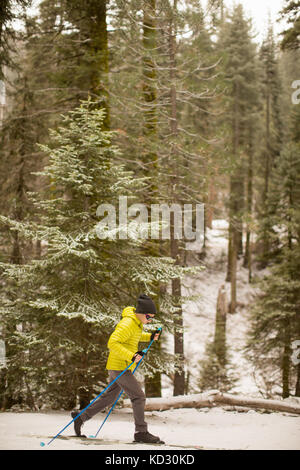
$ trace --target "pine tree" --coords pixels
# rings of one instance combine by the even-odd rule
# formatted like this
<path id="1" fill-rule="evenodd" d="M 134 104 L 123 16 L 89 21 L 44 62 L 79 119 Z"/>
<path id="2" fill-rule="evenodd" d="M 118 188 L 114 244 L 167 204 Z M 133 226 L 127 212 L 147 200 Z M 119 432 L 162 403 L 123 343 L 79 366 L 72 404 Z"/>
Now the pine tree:
<path id="1" fill-rule="evenodd" d="M 5 81 L 7 88 L 7 107 L 1 129 L 0 166 L 0 174 L 1 200 L 0 207 L 1 213 L 5 214 L 19 222 L 26 221 L 28 217 L 35 218 L 33 205 L 27 196 L 28 192 L 36 189 L 38 185 L 37 178 L 32 176 L 32 171 L 41 169 L 42 157 L 35 145 L 37 141 L 42 141 L 46 131 L 44 109 L 40 115 L 42 104 L 38 105 L 37 97 L 34 93 L 35 76 L 32 72 L 30 58 L 30 47 L 28 39 L 28 28 L 19 35 L 18 52 L 13 61 L 13 69 L 6 70 Z M 18 231 L 2 225 L 0 230 L 1 240 L 1 261 L 19 265 L 28 262 L 38 248 L 39 242 L 25 240 L 20 237 Z M 4 407 L 12 405 L 15 401 L 12 394 L 7 391 L 4 396 Z M 10 328 L 6 329 L 3 325 L 2 333 L 4 341 L 10 333 Z M 11 355 L 15 349 L 14 345 L 6 345 L 7 354 Z M 3 379 L 6 382 L 6 370 L 2 369 Z M 1 289 L 8 289 L 4 281 L 1 285 Z"/>
<path id="2" fill-rule="evenodd" d="M 98 239 L 108 231 L 99 227 L 98 204 L 118 205 L 120 195 L 127 195 L 129 200 L 134 201 L 136 191 L 143 187 L 143 181 L 136 178 L 122 166 L 115 164 L 115 158 L 119 151 L 111 142 L 112 132 L 102 130 L 104 111 L 89 101 L 63 117 L 63 125 L 51 133 L 52 139 L 51 144 L 40 147 L 49 156 L 49 163 L 39 175 L 46 180 L 43 194 L 31 194 L 40 222 L 21 222 L 1 216 L 1 222 L 13 230 L 17 230 L 21 238 L 42 240 L 42 256 L 22 265 L 0 263 L 7 288 L 0 314 L 8 334 L 7 339 L 9 347 L 13 347 L 13 354 L 8 356 L 8 387 L 11 394 L 40 406 L 42 401 L 37 397 L 44 396 L 53 406 L 69 408 L 73 407 L 79 395 L 81 407 L 97 392 L 99 383 L 105 381 L 106 344 L 108 336 L 119 319 L 121 309 L 132 302 L 142 290 L 152 294 L 152 286 L 158 282 L 166 283 L 191 270 L 175 266 L 171 258 L 145 257 L 141 249 L 142 240 L 137 240 L 135 229 L 129 230 L 130 239 Z M 156 364 L 160 370 L 170 366 L 170 356 L 166 355 L 165 361 Z M 162 316 L 160 320 L 168 329 L 173 322 L 170 318 Z M 166 299 L 163 311 L 170 309 L 170 303 Z M 118 227 L 113 233 L 118 234 L 125 227 Z"/>
<path id="3" fill-rule="evenodd" d="M 291 361 L 291 342 L 299 336 L 299 313 L 300 285 L 298 274 L 300 266 L 300 246 L 299 242 L 300 212 L 300 149 L 299 145 L 289 141 L 283 148 L 274 175 L 274 185 L 270 202 L 273 206 L 272 227 L 276 227 L 278 234 L 274 235 L 280 242 L 277 257 L 274 257 L 273 264 L 268 275 L 260 282 L 261 292 L 252 311 L 252 324 L 249 335 L 250 339 L 248 346 L 249 356 L 260 370 L 272 369 L 277 373 L 277 381 L 281 374 L 282 394 L 283 398 L 288 397 L 292 386 L 296 379 L 297 372 L 293 368 Z M 299 394 L 298 388 L 295 394 Z"/>
<path id="4" fill-rule="evenodd" d="M 262 252 L 260 264 L 261 267 L 266 267 L 268 263 L 268 259 L 272 258 L 272 248 L 270 244 L 270 236 L 271 228 L 267 225 L 270 220 L 269 214 L 270 206 L 269 202 L 270 184 L 273 168 L 278 157 L 281 148 L 283 136 L 283 126 L 281 116 L 281 104 L 280 97 L 281 93 L 278 66 L 278 62 L 276 56 L 276 47 L 274 37 L 273 28 L 270 23 L 268 30 L 268 34 L 261 47 L 260 52 L 260 60 L 262 75 L 262 82 L 263 110 L 262 114 L 264 131 L 262 135 L 263 142 L 261 146 L 260 167 L 260 171 L 264 176 L 262 183 L 259 220 L 260 232 L 258 238 L 262 244 Z"/>
<path id="5" fill-rule="evenodd" d="M 228 89 L 227 95 L 225 99 L 227 128 L 230 141 L 228 146 L 230 154 L 229 213 L 229 231 L 228 254 L 227 281 L 231 281 L 231 296 L 230 309 L 231 313 L 235 312 L 237 299 L 236 286 L 236 272 L 238 255 L 242 254 L 243 248 L 242 242 L 243 226 L 243 218 L 245 211 L 245 195 L 244 191 L 246 171 L 245 158 L 249 151 L 249 126 L 253 120 L 253 115 L 257 110 L 258 97 L 257 88 L 256 46 L 251 39 L 251 22 L 245 18 L 243 9 L 240 4 L 233 8 L 232 14 L 228 15 L 228 19 L 221 30 L 219 41 L 224 45 L 224 73 Z"/>
<path id="6" fill-rule="evenodd" d="M 300 43 L 300 19 L 299 15 L 300 1 L 298 0 L 285 0 L 285 5 L 281 13 L 282 18 L 286 19 L 288 23 L 292 25 L 291 27 L 287 29 L 282 33 L 283 39 L 281 45 L 282 49 L 287 50 L 295 50 L 299 49 Z"/>
<path id="7" fill-rule="evenodd" d="M 268 208 L 264 222 L 264 226 L 268 237 L 271 250 L 267 258 L 271 271 L 262 284 L 262 294 L 255 309 L 252 335 L 256 326 L 259 335 L 264 334 L 274 338 L 272 343 L 268 341 L 260 360 L 259 354 L 253 353 L 253 358 L 261 376 L 269 377 L 270 387 L 273 381 L 282 382 L 282 395 L 289 396 L 296 380 L 295 395 L 300 396 L 300 368 L 296 366 L 296 371 L 291 361 L 291 342 L 300 335 L 298 304 L 299 292 L 295 276 L 299 260 L 299 192 L 298 184 L 299 174 L 299 119 L 298 106 L 292 105 L 291 98 L 290 85 L 297 75 L 299 66 L 297 59 L 298 55 L 297 51 L 292 50 L 282 53 L 276 62 L 277 67 L 269 67 L 273 72 L 271 84 L 273 94 L 280 98 L 280 112 L 276 111 L 271 112 L 271 138 L 272 146 L 277 145 L 279 132 L 275 130 L 279 115 L 282 122 L 278 129 L 282 128 L 283 144 L 281 154 L 272 158 L 272 169 L 269 180 L 269 187 Z M 278 82 L 278 72 L 280 75 L 282 86 L 280 90 L 275 90 Z M 260 350 L 254 345 L 254 351 L 262 352 L 262 345 Z M 271 98 L 271 111 L 274 105 Z M 272 326 L 273 315 L 275 320 Z"/>
<path id="8" fill-rule="evenodd" d="M 12 26 L 12 21 L 18 19 L 22 16 L 22 10 L 31 3 L 31 0 L 2 0 L 0 4 L 0 80 L 2 80 L 5 76 L 4 70 L 5 66 L 11 68 L 16 66 L 13 59 L 12 52 L 16 52 L 15 42 L 17 35 L 15 31 Z"/>

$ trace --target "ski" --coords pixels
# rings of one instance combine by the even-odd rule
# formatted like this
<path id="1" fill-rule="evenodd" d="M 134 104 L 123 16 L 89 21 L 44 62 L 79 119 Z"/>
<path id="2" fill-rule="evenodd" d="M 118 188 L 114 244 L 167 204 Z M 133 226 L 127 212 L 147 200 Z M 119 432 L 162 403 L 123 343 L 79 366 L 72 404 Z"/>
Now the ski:
<path id="1" fill-rule="evenodd" d="M 164 441 L 161 441 L 157 443 L 147 443 L 132 441 L 134 442 L 129 442 L 125 444 L 142 445 L 146 445 L 156 446 L 158 447 L 163 446 L 175 448 L 190 449 L 201 450 L 205 450 L 205 448 L 200 446 L 192 445 L 186 445 L 188 446 L 165 443 Z"/>
<path id="2" fill-rule="evenodd" d="M 70 436 L 61 436 L 61 435 L 57 437 L 57 439 L 64 440 L 75 440 L 79 441 L 84 445 L 101 445 L 99 446 L 107 445 L 124 444 L 124 442 L 115 440 L 106 440 L 95 438 L 91 438 L 87 436 L 83 435 L 79 436 L 74 435 Z"/>
<path id="3" fill-rule="evenodd" d="M 129 442 L 118 440 L 112 440 L 104 439 L 106 440 L 96 438 L 88 437 L 84 435 L 78 436 L 74 435 L 70 436 L 63 436 L 61 435 L 56 438 L 62 440 L 75 440 L 79 441 L 84 445 L 97 445 L 101 446 L 110 445 L 130 445 L 135 446 L 139 445 L 143 447 L 146 446 L 162 447 L 163 446 L 174 448 L 182 449 L 186 449 L 205 450 L 205 448 L 201 446 L 193 445 L 183 445 L 169 444 L 162 441 L 155 443 L 146 443 L 134 441 Z"/>

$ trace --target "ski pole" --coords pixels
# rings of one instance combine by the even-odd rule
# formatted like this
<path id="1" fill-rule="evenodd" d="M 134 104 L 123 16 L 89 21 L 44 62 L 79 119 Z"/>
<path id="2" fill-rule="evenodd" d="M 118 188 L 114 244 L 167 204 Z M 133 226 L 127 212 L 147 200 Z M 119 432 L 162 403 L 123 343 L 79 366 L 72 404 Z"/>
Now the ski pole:
<path id="1" fill-rule="evenodd" d="M 61 430 L 46 444 L 50 445 L 61 433 L 79 417 L 86 409 L 90 406 L 106 391 L 113 385 L 113 383 L 125 373 L 127 369 L 133 365 L 135 361 L 134 361 L 126 367 L 111 383 L 109 383 L 107 387 L 95 398 L 74 418 Z M 42 447 L 46 445 L 44 442 L 39 443 Z"/>
<path id="2" fill-rule="evenodd" d="M 96 438 L 99 433 L 116 405 L 124 391 L 123 389 L 122 389 L 119 394 L 105 418 L 99 428 L 95 436 L 89 436 L 92 438 Z M 154 340 L 154 338 L 153 338 L 146 349 L 143 349 L 143 353 L 146 354 L 150 348 Z M 143 356 L 137 364 L 132 374 L 134 375 L 135 372 L 139 366 L 143 359 Z M 162 330 L 161 326 L 158 330 Z"/>
<path id="3" fill-rule="evenodd" d="M 125 390 L 122 389 L 119 394 L 105 418 L 99 428 L 95 436 L 91 436 L 89 437 L 96 438 L 107 420 L 114 408 L 117 403 Z M 147 349 L 143 349 L 143 353 L 146 354 L 152 344 L 154 340 L 153 338 L 150 343 Z M 137 369 L 142 361 L 143 360 L 143 356 L 137 364 L 133 372 L 133 375 Z"/>
<path id="4" fill-rule="evenodd" d="M 88 436 L 95 439 L 99 433 L 107 420 L 109 416 L 113 410 L 118 401 L 123 393 L 124 390 L 122 389 L 119 394 L 105 418 L 99 428 L 95 436 Z M 136 366 L 133 372 L 133 375 L 136 370 L 138 366 L 142 360 L 143 359 L 142 357 Z M 144 348 L 143 352 L 145 353 L 146 350 Z"/>

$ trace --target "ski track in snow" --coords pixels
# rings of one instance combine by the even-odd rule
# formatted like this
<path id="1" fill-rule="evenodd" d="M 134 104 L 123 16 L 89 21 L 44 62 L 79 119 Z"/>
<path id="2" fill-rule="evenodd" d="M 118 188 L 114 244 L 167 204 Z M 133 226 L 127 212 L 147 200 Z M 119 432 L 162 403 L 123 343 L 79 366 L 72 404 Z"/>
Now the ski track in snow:
<path id="1" fill-rule="evenodd" d="M 225 411 L 219 408 L 197 410 L 193 409 L 179 409 L 160 412 L 146 412 L 146 420 L 149 426 L 149 431 L 158 436 L 167 443 L 162 446 L 155 446 L 140 444 L 129 444 L 133 439 L 134 428 L 132 412 L 131 408 L 124 408 L 113 412 L 99 436 L 99 443 L 83 441 L 76 439 L 56 439 L 48 446 L 40 447 L 41 440 L 46 443 L 64 427 L 71 420 L 69 412 L 30 412 L 18 413 L 8 412 L 0 413 L 0 449 L 15 450 L 126 450 L 155 449 L 158 453 L 160 449 L 176 450 L 176 444 L 180 450 L 184 446 L 193 450 L 195 445 L 208 450 L 219 449 L 246 449 L 300 450 L 300 417 L 279 413 L 262 414 L 252 410 L 247 413 L 242 413 Z M 82 432 L 88 436 L 95 433 L 105 415 L 101 413 L 84 424 Z M 62 436 L 74 436 L 73 424 L 63 432 Z"/>

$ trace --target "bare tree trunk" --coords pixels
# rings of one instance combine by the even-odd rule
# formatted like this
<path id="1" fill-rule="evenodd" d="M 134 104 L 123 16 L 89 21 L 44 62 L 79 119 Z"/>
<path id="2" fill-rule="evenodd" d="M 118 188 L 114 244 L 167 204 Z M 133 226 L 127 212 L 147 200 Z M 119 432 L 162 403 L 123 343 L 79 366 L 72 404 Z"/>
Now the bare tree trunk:
<path id="1" fill-rule="evenodd" d="M 101 107 L 105 109 L 105 118 L 103 122 L 103 130 L 110 130 L 110 115 L 109 106 L 108 83 L 109 62 L 108 57 L 108 39 L 106 13 L 106 0 L 92 0 L 87 7 L 87 12 L 90 16 L 90 20 L 89 24 L 90 28 L 89 35 L 91 42 L 87 43 L 91 53 L 91 57 L 96 58 L 95 63 L 90 67 L 91 77 L 91 86 L 90 90 L 94 99 L 97 96 L 102 98 L 102 102 Z"/>
<path id="2" fill-rule="evenodd" d="M 282 397 L 287 398 L 290 394 L 290 374 L 291 352 L 291 318 L 287 314 L 283 320 L 283 339 L 284 347 L 283 345 L 282 368 Z M 291 258 L 293 249 L 292 236 L 292 232 L 290 226 L 291 222 L 291 218 L 290 213 L 287 218 L 289 224 L 288 231 L 288 241 L 289 255 Z M 293 200 L 291 192 L 289 194 L 289 207 L 292 208 L 293 206 Z M 292 271 L 290 274 L 293 279 Z"/>
<path id="3" fill-rule="evenodd" d="M 231 260 L 231 293 L 230 310 L 229 308 L 230 313 L 235 313 L 236 309 L 237 296 L 236 289 L 236 284 L 237 262 L 237 232 L 234 228 L 233 233 L 232 242 L 231 255 L 232 259 Z"/>
<path id="4" fill-rule="evenodd" d="M 147 137 L 146 144 L 147 147 L 144 158 L 144 175 L 151 177 L 148 189 L 145 196 L 145 203 L 148 209 L 148 222 L 151 223 L 151 204 L 157 203 L 158 192 L 157 181 L 158 160 L 155 145 L 157 138 L 157 105 L 156 101 L 157 97 L 156 86 L 156 70 L 153 58 L 156 46 L 156 0 L 145 0 L 143 8 L 143 98 L 146 105 L 144 113 L 145 123 L 143 130 L 143 134 Z M 161 372 L 156 372 L 153 377 L 145 377 L 145 392 L 147 397 L 161 396 Z M 156 240 L 145 240 L 143 251 L 146 256 L 159 256 L 160 250 L 160 243 Z M 153 344 L 154 353 L 159 355 L 161 348 L 161 342 L 159 341 Z M 154 288 L 158 298 L 160 291 L 160 286 L 158 282 Z"/>
<path id="5" fill-rule="evenodd" d="M 226 317 L 228 310 L 228 306 L 226 293 L 224 284 L 219 289 L 218 295 L 216 313 L 215 329 L 215 333 L 214 342 L 216 355 L 221 366 L 226 366 Z"/>
<path id="6" fill-rule="evenodd" d="M 264 185 L 263 198 L 264 218 L 263 239 L 263 250 L 261 267 L 264 268 L 267 264 L 267 258 L 269 251 L 269 246 L 270 242 L 269 237 L 269 232 L 267 220 L 268 214 L 268 206 L 269 188 L 270 166 L 270 93 L 267 89 L 266 106 L 266 140 L 265 163 Z"/>
<path id="7" fill-rule="evenodd" d="M 88 90 L 92 100 L 98 100 L 97 106 L 105 110 L 105 117 L 103 123 L 103 130 L 110 130 L 110 116 L 108 86 L 109 58 L 108 49 L 107 16 L 107 0 L 89 0 L 85 2 L 78 0 L 65 0 L 67 13 L 71 22 L 79 29 L 81 38 L 84 42 L 84 46 L 86 54 L 82 60 L 86 61 L 85 65 L 86 69 L 86 81 Z"/>
<path id="8" fill-rule="evenodd" d="M 31 103 L 32 94 L 28 88 L 27 78 L 25 74 L 22 92 L 22 107 L 20 110 L 22 116 L 19 121 L 18 139 L 19 143 L 18 152 L 19 159 L 17 167 L 17 172 L 15 176 L 16 190 L 13 211 L 13 217 L 15 221 L 21 222 L 23 221 L 26 209 L 26 159 L 31 150 L 32 144 L 29 133 L 30 125 L 27 116 Z M 24 260 L 24 248 L 22 247 L 18 230 L 11 231 L 13 242 L 12 251 L 10 257 L 10 264 L 23 264 Z M 12 405 L 15 403 L 15 399 L 7 393 L 5 391 L 4 398 L 3 407 Z M 9 390 L 9 382 L 11 379 L 11 374 L 8 367 L 6 370 L 5 382 Z M 7 353 L 8 361 L 14 347 L 8 344 L 7 345 Z M 4 338 L 13 332 L 4 331 Z M 13 133 L 11 138 L 17 138 Z M 11 329 L 16 328 L 16 324 Z M 28 248 L 26 253 L 28 255 Z"/>
<path id="9" fill-rule="evenodd" d="M 171 84 L 170 91 L 170 103 L 171 107 L 170 120 L 170 129 L 172 138 L 175 140 L 178 134 L 177 109 L 177 96 L 175 84 L 176 74 L 176 20 L 174 17 L 177 11 L 177 0 L 173 0 L 173 6 L 170 5 L 170 15 L 168 32 L 169 46 L 170 80 Z M 173 395 L 179 395 L 184 394 L 185 388 L 184 361 L 183 324 L 182 309 L 179 305 L 174 322 L 174 353 L 179 361 L 179 366 L 174 376 L 174 384 Z M 172 202 L 178 200 L 176 189 L 178 182 L 178 167 L 176 146 L 173 144 L 170 150 L 173 160 L 171 163 L 172 173 L 170 184 Z M 179 241 L 174 236 L 174 213 L 171 211 L 170 232 L 171 239 L 170 244 L 171 256 L 175 261 L 176 264 L 180 264 L 181 256 L 179 246 Z M 172 280 L 172 295 L 177 304 L 181 302 L 181 280 L 178 278 Z"/>
<path id="10" fill-rule="evenodd" d="M 156 101 L 157 97 L 156 86 L 156 79 L 157 77 L 155 65 L 153 61 L 153 55 L 155 54 L 156 42 L 156 0 L 145 0 L 144 5 L 143 32 L 143 46 L 144 50 L 143 67 L 143 95 L 144 101 L 147 105 L 144 112 L 145 118 L 144 135 L 152 139 L 150 143 L 153 144 L 157 137 L 157 106 Z M 157 166 L 158 162 L 156 150 L 152 151 L 148 151 L 146 155 L 145 173 L 152 176 L 152 192 L 155 192 L 156 189 L 153 184 L 155 179 L 153 173 L 157 171 Z"/>
<path id="11" fill-rule="evenodd" d="M 295 396 L 300 397 L 300 362 L 297 366 L 297 377 L 295 391 Z M 298 312 L 296 313 L 297 331 L 299 339 L 300 337 L 300 311 L 299 302 L 298 304 Z"/>
<path id="12" fill-rule="evenodd" d="M 220 1 L 221 17 L 221 24 L 225 23 L 224 22 L 224 16 L 225 18 L 224 9 L 224 0 L 222 0 Z"/>
<path id="13" fill-rule="evenodd" d="M 179 365 L 178 369 L 175 373 L 174 378 L 174 384 L 173 395 L 183 395 L 185 391 L 185 383 L 184 360 L 183 321 L 182 310 L 181 308 L 175 312 L 178 319 L 174 319 L 174 351 L 175 355 L 179 360 Z M 180 279 L 173 279 L 172 282 L 172 294 L 176 299 L 180 299 L 181 295 L 181 283 Z M 172 249 L 172 257 L 175 257 L 175 253 Z M 176 248 L 176 243 L 173 249 Z"/>
<path id="14" fill-rule="evenodd" d="M 290 393 L 289 388 L 290 366 L 291 348 L 291 331 L 290 318 L 286 317 L 284 321 L 284 348 L 282 362 L 282 397 L 285 398 L 289 397 Z"/>
<path id="15" fill-rule="evenodd" d="M 252 125 L 250 129 L 249 142 L 248 167 L 247 170 L 247 186 L 246 207 L 247 217 L 246 238 L 246 242 L 244 260 L 244 267 L 248 268 L 248 279 L 251 283 L 252 275 L 252 262 L 251 255 L 252 257 L 251 248 L 251 232 L 250 223 L 252 219 L 253 194 L 253 150 L 254 152 L 253 143 L 253 130 Z"/>
<path id="16" fill-rule="evenodd" d="M 231 290 L 230 313 L 234 313 L 236 309 L 236 280 L 237 260 L 238 252 L 240 248 L 242 233 L 242 226 L 240 221 L 242 200 L 243 180 L 240 163 L 238 163 L 238 149 L 240 137 L 240 127 L 238 109 L 238 103 L 239 93 L 238 86 L 234 83 L 234 108 L 232 122 L 232 148 L 233 160 L 237 166 L 233 169 L 233 173 L 230 178 L 230 196 L 229 219 L 229 230 L 228 253 L 228 261 L 227 276 L 226 280 L 231 282 Z"/>
<path id="17" fill-rule="evenodd" d="M 296 397 L 300 397 L 300 362 L 297 367 L 297 378 L 295 390 L 295 395 Z"/>
<path id="18" fill-rule="evenodd" d="M 214 206 L 216 197 L 216 193 L 213 179 L 211 176 L 210 179 L 208 191 L 208 205 L 206 213 L 206 226 L 212 229 L 212 225 L 214 214 Z"/>

